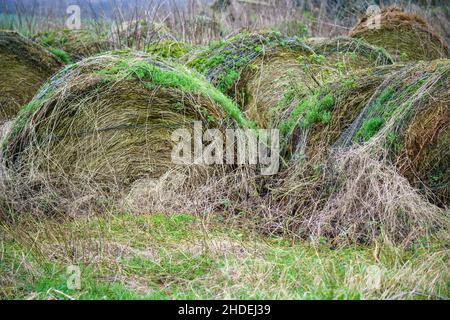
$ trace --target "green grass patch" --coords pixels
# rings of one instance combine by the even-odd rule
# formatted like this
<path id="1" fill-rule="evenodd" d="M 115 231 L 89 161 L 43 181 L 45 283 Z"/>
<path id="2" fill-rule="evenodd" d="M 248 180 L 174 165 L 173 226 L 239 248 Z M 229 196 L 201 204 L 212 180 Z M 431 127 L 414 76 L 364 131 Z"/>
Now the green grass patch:
<path id="1" fill-rule="evenodd" d="M 279 237 L 262 237 L 245 228 L 231 228 L 218 220 L 213 219 L 207 224 L 189 214 L 162 215 L 132 215 L 123 213 L 110 216 L 74 220 L 63 222 L 39 220 L 35 225 L 31 222 L 3 227 L 0 239 L 0 266 L 2 287 L 0 294 L 3 298 L 62 299 L 207 299 L 365 299 L 397 297 L 401 293 L 403 298 L 421 299 L 425 298 L 448 297 L 447 258 L 439 242 L 403 249 L 385 245 L 380 248 L 358 246 L 332 247 L 318 243 L 295 242 Z M 69 265 L 79 266 L 81 273 L 81 289 L 69 289 L 67 269 Z"/>

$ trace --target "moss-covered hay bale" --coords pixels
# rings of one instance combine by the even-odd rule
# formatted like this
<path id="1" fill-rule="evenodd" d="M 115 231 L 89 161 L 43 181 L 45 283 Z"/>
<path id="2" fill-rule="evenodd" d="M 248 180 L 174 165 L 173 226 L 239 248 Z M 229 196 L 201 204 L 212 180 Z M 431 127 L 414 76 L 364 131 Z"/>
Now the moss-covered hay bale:
<path id="1" fill-rule="evenodd" d="M 87 29 L 74 30 L 64 29 L 57 29 L 38 33 L 32 39 L 47 48 L 52 52 L 60 57 L 66 64 L 80 60 L 111 49 L 111 45 L 107 39 L 107 34 L 103 33 L 98 33 L 93 30 Z"/>
<path id="2" fill-rule="evenodd" d="M 202 73 L 221 91 L 234 98 L 246 115 L 262 127 L 268 127 L 277 116 L 279 103 L 293 92 L 310 92 L 326 83 L 335 79 L 355 68 L 359 68 L 364 61 L 357 59 L 359 49 L 367 46 L 357 46 L 361 42 L 348 39 L 337 39 L 329 47 L 323 43 L 317 46 L 317 52 L 312 48 L 299 39 L 285 37 L 276 32 L 263 32 L 259 33 L 242 33 L 225 42 L 216 45 L 192 58 L 187 64 Z M 380 64 L 391 63 L 390 58 L 383 52 L 369 46 L 373 50 L 373 54 L 364 54 L 370 62 L 366 67 Z M 345 50 L 352 59 L 348 61 L 342 57 L 347 57 Z M 342 54 L 336 54 L 337 49 L 342 49 Z"/>
<path id="3" fill-rule="evenodd" d="M 449 153 L 450 131 L 450 60 L 436 60 L 431 62 L 426 62 L 407 66 L 391 75 L 377 90 L 356 119 L 337 141 L 337 146 L 342 146 L 374 140 L 373 143 L 383 146 L 387 153 L 387 157 L 397 166 L 402 174 L 415 186 L 429 192 L 433 201 L 446 206 L 450 206 L 450 158 Z"/>
<path id="4" fill-rule="evenodd" d="M 53 55 L 40 46 L 25 38 L 13 31 L 0 31 L 0 123 L 15 116 L 22 105 L 30 101 L 36 93 L 41 85 L 62 66 L 62 63 Z"/>
<path id="5" fill-rule="evenodd" d="M 237 107 L 226 97 L 208 83 L 194 75 L 182 66 L 171 65 L 142 54 L 118 52 L 89 58 L 66 68 L 45 85 L 35 99 L 22 109 L 3 146 L 7 167 L 13 172 L 23 174 L 38 173 L 51 178 L 59 177 L 70 178 L 71 182 L 81 179 L 86 182 L 104 183 L 109 186 L 113 182 L 125 187 L 139 178 L 157 179 L 172 170 L 179 169 L 184 172 L 202 172 L 195 165 L 178 165 L 172 162 L 171 153 L 176 142 L 171 140 L 171 134 L 177 129 L 192 130 L 194 121 L 202 121 L 205 129 L 211 127 L 221 129 L 226 124 L 248 125 Z"/>
<path id="6" fill-rule="evenodd" d="M 365 40 L 370 44 L 385 48 L 397 61 L 408 61 L 431 60 L 450 57 L 450 50 L 446 41 L 433 31 L 432 27 L 421 17 L 415 14 L 407 13 L 396 7 L 390 7 L 382 10 L 378 17 L 373 18 L 371 15 L 365 15 L 351 31 L 349 36 Z M 371 21 L 380 21 L 379 27 L 372 26 Z"/>
<path id="7" fill-rule="evenodd" d="M 436 61 L 405 65 L 394 65 L 375 68 L 364 72 L 325 87 L 306 97 L 298 100 L 281 119 L 278 125 L 288 142 L 286 155 L 297 158 L 325 156 L 331 148 L 335 149 L 350 147 L 354 145 L 367 143 L 377 149 L 385 150 L 384 157 L 397 166 L 400 173 L 407 177 L 411 184 L 426 191 L 435 203 L 448 205 L 450 185 L 450 159 L 448 151 L 450 116 L 450 89 L 449 85 L 450 65 L 448 60 L 434 60 Z"/>

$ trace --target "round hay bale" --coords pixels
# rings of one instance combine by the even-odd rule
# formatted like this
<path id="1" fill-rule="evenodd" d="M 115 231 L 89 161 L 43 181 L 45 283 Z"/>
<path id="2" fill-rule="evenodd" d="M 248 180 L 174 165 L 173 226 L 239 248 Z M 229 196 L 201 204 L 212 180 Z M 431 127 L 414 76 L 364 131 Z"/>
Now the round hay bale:
<path id="1" fill-rule="evenodd" d="M 20 107 L 31 100 L 41 85 L 62 66 L 62 63 L 53 55 L 40 46 L 25 38 L 13 31 L 0 31 L 0 123 L 15 116 Z"/>
<path id="2" fill-rule="evenodd" d="M 430 199 L 435 203 L 448 206 L 450 173 L 448 169 L 450 164 L 448 150 L 450 116 L 449 112 L 450 92 L 449 83 L 450 65 L 448 60 L 437 60 L 418 64 L 385 66 L 364 71 L 325 87 L 308 96 L 295 100 L 286 113 L 280 116 L 278 126 L 285 137 L 287 158 L 319 158 L 327 155 L 330 148 L 337 149 L 363 143 L 373 144 L 375 150 L 380 148 L 386 151 L 384 156 L 399 169 L 400 173 L 406 177 L 414 187 L 420 188 L 431 194 Z"/>
<path id="3" fill-rule="evenodd" d="M 415 14 L 407 13 L 396 7 L 384 8 L 378 15 L 365 15 L 351 31 L 350 36 L 356 38 L 362 39 L 373 45 L 385 48 L 397 61 L 412 61 L 441 59 L 450 57 L 450 50 L 447 43 L 438 35 L 434 31 L 428 23 L 421 17 Z M 372 22 L 379 22 L 379 26 L 373 25 Z"/>
<path id="4" fill-rule="evenodd" d="M 82 59 L 111 49 L 111 46 L 107 39 L 105 34 L 98 34 L 92 30 L 86 29 L 74 30 L 62 29 L 61 29 L 37 33 L 32 39 L 45 47 L 58 56 L 67 64 L 78 61 Z"/>
<path id="5" fill-rule="evenodd" d="M 450 88 L 449 84 L 450 70 L 450 60 L 436 60 L 431 62 L 408 65 L 394 73 L 378 87 L 375 93 L 355 120 L 337 141 L 336 146 L 346 146 L 356 143 L 369 142 L 383 147 L 386 151 L 386 156 L 398 167 L 400 172 L 416 187 L 421 189 L 430 194 L 431 201 L 449 207 L 450 191 L 450 159 L 449 155 L 450 127 Z"/>
<path id="6" fill-rule="evenodd" d="M 326 154 L 326 150 L 338 140 L 341 135 L 355 120 L 382 83 L 393 73 L 401 69 L 402 65 L 388 65 L 363 70 L 342 78 L 319 89 L 308 95 L 292 96 L 291 100 L 285 102 L 284 112 L 280 113 L 279 117 L 275 125 L 286 139 L 284 149 L 287 158 L 304 156 L 315 157 Z"/>
<path id="7" fill-rule="evenodd" d="M 310 92 L 354 69 L 369 61 L 366 67 L 387 63 L 391 63 L 390 58 L 382 51 L 349 39 L 336 39 L 326 43 L 315 44 L 317 51 L 299 39 L 285 37 L 276 32 L 263 32 L 261 33 L 242 33 L 225 42 L 199 54 L 188 61 L 187 65 L 196 69 L 223 92 L 234 98 L 246 115 L 262 127 L 269 127 L 281 112 L 280 106 L 295 93 L 302 92 Z M 359 55 L 358 49 L 367 60 L 358 59 Z M 342 50 L 342 54 L 337 54 L 337 50 Z M 362 48 L 367 49 L 364 54 Z"/>
<path id="8" fill-rule="evenodd" d="M 176 164 L 172 162 L 171 153 L 176 142 L 171 140 L 171 134 L 178 129 L 192 130 L 194 121 L 202 121 L 204 128 L 223 128 L 227 124 L 249 125 L 237 107 L 227 98 L 208 83 L 196 76 L 180 65 L 171 65 L 146 55 L 122 51 L 89 58 L 67 67 L 46 84 L 34 100 L 22 109 L 10 132 L 3 147 L 7 167 L 21 174 L 43 174 L 47 180 L 54 179 L 76 181 L 94 182 L 99 184 L 127 186 L 140 178 L 158 178 L 172 170 L 186 170 L 192 173 L 196 172 L 197 166 Z"/>
<path id="9" fill-rule="evenodd" d="M 198 54 L 187 62 L 187 66 L 194 68 L 201 73 L 220 90 L 235 99 L 248 118 L 256 122 L 259 126 L 264 127 L 268 125 L 268 112 L 283 96 L 285 87 L 296 81 L 297 75 L 301 71 L 298 61 L 299 57 L 313 54 L 312 50 L 302 42 L 295 39 L 286 38 L 275 32 L 265 32 L 261 33 L 242 33 L 235 36 L 228 41 L 213 44 L 209 49 Z"/>

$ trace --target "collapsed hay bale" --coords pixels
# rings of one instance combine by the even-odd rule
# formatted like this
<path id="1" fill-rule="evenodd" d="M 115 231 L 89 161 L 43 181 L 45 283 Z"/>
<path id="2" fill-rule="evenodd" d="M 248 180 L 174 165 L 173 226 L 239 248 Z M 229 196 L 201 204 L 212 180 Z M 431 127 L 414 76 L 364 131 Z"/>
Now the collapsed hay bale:
<path id="1" fill-rule="evenodd" d="M 335 51 L 328 51 L 328 46 L 316 46 L 320 50 L 316 52 L 302 41 L 298 39 L 283 37 L 280 33 L 274 32 L 265 33 L 243 33 L 234 37 L 227 42 L 219 44 L 205 51 L 188 61 L 187 65 L 196 69 L 223 92 L 234 98 L 247 116 L 262 127 L 268 127 L 276 116 L 279 111 L 277 107 L 282 99 L 294 92 L 309 92 L 353 69 L 360 67 L 357 51 L 359 47 L 351 45 L 354 41 L 346 39 L 337 40 L 333 46 L 341 43 L 344 50 L 355 49 L 353 53 L 347 52 L 353 57 L 344 64 L 341 58 L 347 55 L 337 55 Z M 373 55 L 367 55 L 370 64 L 365 67 L 391 62 L 383 52 L 374 50 Z"/>
<path id="2" fill-rule="evenodd" d="M 31 100 L 41 85 L 62 66 L 62 63 L 54 56 L 38 45 L 26 39 L 14 31 L 0 31 L 0 123 L 15 116 L 20 107 Z"/>
<path id="3" fill-rule="evenodd" d="M 106 34 L 99 34 L 92 30 L 84 29 L 76 30 L 60 29 L 58 30 L 53 30 L 39 33 L 34 36 L 33 40 L 47 48 L 56 55 L 57 55 L 67 64 L 78 61 L 82 59 L 111 49 L 111 46 L 107 39 Z"/>
<path id="4" fill-rule="evenodd" d="M 409 65 L 391 75 L 378 89 L 355 120 L 336 142 L 337 147 L 347 146 L 351 144 L 371 141 L 372 144 L 381 144 L 387 152 L 387 157 L 398 167 L 400 172 L 416 187 L 431 193 L 430 197 L 435 203 L 445 206 L 450 206 L 450 160 L 448 147 L 450 139 L 450 88 L 449 84 L 450 70 L 450 64 L 448 60 L 437 60 L 432 62 Z"/>
<path id="5" fill-rule="evenodd" d="M 448 83 L 449 63 L 445 59 L 435 61 L 404 66 L 398 65 L 386 66 L 364 71 L 364 75 L 357 74 L 320 89 L 291 106 L 278 125 L 288 144 L 286 148 L 287 158 L 317 157 L 326 156 L 331 146 L 335 148 L 349 147 L 354 144 L 361 144 L 375 139 L 374 145 L 381 145 L 388 153 L 387 158 L 398 167 L 400 172 L 416 187 L 420 187 L 426 191 L 432 191 L 434 203 L 448 205 L 449 193 L 449 160 L 447 148 L 450 117 L 448 105 L 450 100 Z M 383 137 L 376 137 L 380 133 Z"/>
<path id="6" fill-rule="evenodd" d="M 3 146 L 7 168 L 15 174 L 32 179 L 34 175 L 41 175 L 47 181 L 71 182 L 80 181 L 85 185 L 92 183 L 103 184 L 108 188 L 112 186 L 126 187 L 139 178 L 157 179 L 168 172 L 177 170 L 191 174 L 202 171 L 201 165 L 197 166 L 175 164 L 170 157 L 176 142 L 171 140 L 171 134 L 177 129 L 192 130 L 193 121 L 202 121 L 205 127 L 223 128 L 226 123 L 244 125 L 248 124 L 239 110 L 231 101 L 206 82 L 198 78 L 182 66 L 171 65 L 142 54 L 118 52 L 92 57 L 67 67 L 45 85 L 36 98 L 22 109 Z"/>
<path id="7" fill-rule="evenodd" d="M 397 61 L 408 61 L 431 60 L 450 57 L 450 50 L 447 43 L 438 35 L 433 30 L 425 20 L 419 16 L 411 13 L 407 13 L 396 7 L 390 7 L 382 10 L 381 13 L 372 15 L 365 15 L 351 31 L 350 36 L 356 38 L 362 39 L 373 45 L 385 48 Z M 375 26 L 374 23 L 380 23 Z"/>

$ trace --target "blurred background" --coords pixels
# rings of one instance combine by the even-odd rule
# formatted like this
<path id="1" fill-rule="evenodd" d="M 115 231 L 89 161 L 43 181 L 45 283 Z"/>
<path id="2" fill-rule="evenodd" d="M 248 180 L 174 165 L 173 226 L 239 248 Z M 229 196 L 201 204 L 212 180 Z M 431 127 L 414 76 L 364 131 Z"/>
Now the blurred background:
<path id="1" fill-rule="evenodd" d="M 0 0 L 0 29 L 14 29 L 27 36 L 53 29 L 64 28 L 68 17 L 66 10 L 71 5 L 79 5 L 83 29 L 90 28 L 99 33 L 122 34 L 126 31 L 128 35 L 133 32 L 141 33 L 141 26 L 145 25 L 148 39 L 148 33 L 160 34 L 163 29 L 165 37 L 169 36 L 176 40 L 185 41 L 196 44 L 203 44 L 232 35 L 244 29 L 252 31 L 269 28 L 279 31 L 289 36 L 308 37 L 327 37 L 347 34 L 350 29 L 366 11 L 369 5 L 377 4 L 382 8 L 393 5 L 401 6 L 405 11 L 417 13 L 426 18 L 436 31 L 448 41 L 450 36 L 449 18 L 450 14 L 450 1 L 413 0 L 381 1 L 356 0 L 352 1 L 336 0 L 131 0 Z"/>

